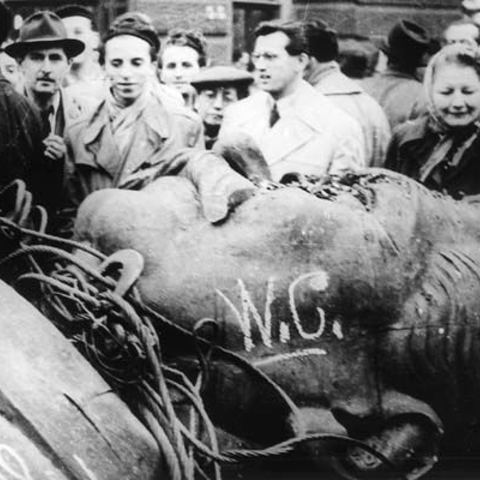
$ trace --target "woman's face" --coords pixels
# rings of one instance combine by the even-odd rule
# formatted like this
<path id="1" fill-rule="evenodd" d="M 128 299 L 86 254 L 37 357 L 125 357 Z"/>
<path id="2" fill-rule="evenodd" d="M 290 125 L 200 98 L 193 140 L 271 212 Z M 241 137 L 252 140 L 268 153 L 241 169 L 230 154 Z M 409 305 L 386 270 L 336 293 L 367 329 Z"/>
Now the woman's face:
<path id="1" fill-rule="evenodd" d="M 164 51 L 162 57 L 162 70 L 161 75 L 163 83 L 171 85 L 182 91 L 187 86 L 188 86 L 193 78 L 200 71 L 199 60 L 199 53 L 190 47 L 186 46 L 169 45 Z"/>
<path id="2" fill-rule="evenodd" d="M 466 66 L 462 66 L 451 64 L 446 64 L 438 66 L 434 76 L 433 87 L 433 103 L 437 113 L 443 121 L 449 126 L 455 128 L 468 126 L 477 120 L 480 116 L 480 78 L 473 68 Z"/>

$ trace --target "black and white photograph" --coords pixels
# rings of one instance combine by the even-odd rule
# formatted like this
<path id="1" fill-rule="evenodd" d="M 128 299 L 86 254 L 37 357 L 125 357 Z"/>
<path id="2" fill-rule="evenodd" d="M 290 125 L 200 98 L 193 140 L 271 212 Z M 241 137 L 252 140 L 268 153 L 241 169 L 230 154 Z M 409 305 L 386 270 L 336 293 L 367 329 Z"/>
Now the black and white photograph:
<path id="1" fill-rule="evenodd" d="M 0 0 L 0 480 L 480 480 L 480 0 Z"/>

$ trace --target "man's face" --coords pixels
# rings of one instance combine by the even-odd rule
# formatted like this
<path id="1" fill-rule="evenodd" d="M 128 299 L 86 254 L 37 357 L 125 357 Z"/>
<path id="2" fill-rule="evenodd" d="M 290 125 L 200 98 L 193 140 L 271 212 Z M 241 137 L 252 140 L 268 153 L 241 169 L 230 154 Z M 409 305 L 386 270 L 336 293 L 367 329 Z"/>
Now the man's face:
<path id="1" fill-rule="evenodd" d="M 40 94 L 53 95 L 60 89 L 62 82 L 70 67 L 70 61 L 62 48 L 51 48 L 47 49 L 36 49 L 32 50 L 26 54 L 20 65 L 24 76 L 25 84 L 26 89 L 34 94 Z"/>
<path id="2" fill-rule="evenodd" d="M 93 51 L 97 46 L 97 38 L 95 33 L 92 29 L 92 25 L 91 20 L 81 16 L 64 17 L 62 20 L 66 28 L 68 37 L 82 41 L 85 45 L 85 50 L 79 55 L 73 59 L 73 63 L 78 64 L 82 64 L 85 60 L 87 53 Z"/>
<path id="3" fill-rule="evenodd" d="M 225 107 L 239 100 L 237 90 L 234 86 L 219 86 L 201 90 L 196 97 L 196 110 L 206 125 L 220 126 L 223 119 Z"/>
<path id="4" fill-rule="evenodd" d="M 289 42 L 288 36 L 282 32 L 274 32 L 274 33 L 258 37 L 255 43 L 254 51 L 252 57 L 255 67 L 255 71 L 258 87 L 272 94 L 275 98 L 280 98 L 293 92 L 295 83 L 301 76 L 307 62 L 302 62 L 301 56 L 291 56 L 285 49 Z"/>
<path id="5" fill-rule="evenodd" d="M 166 84 L 171 85 L 181 91 L 185 89 L 185 86 L 188 86 L 195 75 L 200 71 L 199 58 L 198 52 L 189 46 L 169 45 L 165 49 L 162 55 L 162 73 L 161 71 L 162 81 Z"/>
<path id="6" fill-rule="evenodd" d="M 129 35 L 123 35 L 114 37 L 107 41 L 105 48 L 105 71 L 113 91 L 114 95 L 119 101 L 125 105 L 129 105 L 139 98 L 145 89 L 147 84 L 154 74 L 154 67 L 150 55 L 150 47 L 149 43 L 137 37 Z"/>
<path id="7" fill-rule="evenodd" d="M 19 66 L 15 59 L 14 59 L 4 52 L 0 52 L 0 71 L 9 82 L 19 91 L 21 91 L 21 87 L 23 84 L 23 80 L 21 71 Z"/>
<path id="8" fill-rule="evenodd" d="M 473 53 L 477 52 L 478 46 L 477 41 L 479 34 L 479 30 L 475 25 L 469 24 L 465 24 L 463 25 L 453 25 L 448 28 L 447 29 L 444 34 L 444 39 L 447 44 L 459 44 L 464 46 Z"/>

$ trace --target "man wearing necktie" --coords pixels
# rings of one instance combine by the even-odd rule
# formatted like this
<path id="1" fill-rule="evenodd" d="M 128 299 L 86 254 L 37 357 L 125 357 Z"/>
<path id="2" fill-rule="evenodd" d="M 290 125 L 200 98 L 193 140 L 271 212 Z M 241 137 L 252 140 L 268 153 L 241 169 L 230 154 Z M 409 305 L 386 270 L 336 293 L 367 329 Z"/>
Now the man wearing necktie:
<path id="1" fill-rule="evenodd" d="M 70 96 L 60 87 L 70 67 L 72 59 L 84 50 L 84 43 L 79 40 L 67 38 L 65 26 L 57 15 L 48 11 L 41 11 L 33 14 L 25 20 L 20 29 L 18 41 L 5 47 L 5 51 L 19 62 L 25 81 L 25 95 L 37 106 L 43 121 L 44 132 L 44 156 L 47 161 L 38 174 L 48 195 L 42 195 L 42 201 L 49 211 L 54 214 L 59 202 L 63 182 L 66 147 L 64 136 L 65 128 L 78 117 L 94 108 L 95 104 L 90 99 Z"/>
<path id="2" fill-rule="evenodd" d="M 67 32 L 61 19 L 51 11 L 41 11 L 33 14 L 25 20 L 20 29 L 18 41 L 6 47 L 5 51 L 19 62 L 25 79 L 25 94 L 39 109 L 45 125 L 46 137 L 44 141 L 46 157 L 56 160 L 62 159 L 66 151 L 63 136 L 66 126 L 82 114 L 93 110 L 95 103 L 90 99 L 77 96 L 73 97 L 68 92 L 61 88 L 64 79 L 68 72 L 73 58 L 84 50 L 85 46 L 83 42 L 77 39 L 67 38 Z"/>
<path id="3" fill-rule="evenodd" d="M 43 136 L 41 120 L 37 110 L 31 102 L 17 91 L 7 78 L 0 73 L 0 189 L 18 178 L 26 182 L 27 188 L 35 194 L 37 193 L 37 177 L 34 169 L 41 168 L 43 159 L 41 153 Z M 6 40 L 13 24 L 13 16 L 9 8 L 0 0 L 0 46 Z"/>
<path id="4" fill-rule="evenodd" d="M 227 143 L 240 133 L 247 134 L 263 155 L 270 169 L 272 178 L 279 181 L 290 173 L 319 176 L 342 173 L 348 170 L 357 170 L 365 166 L 365 155 L 363 137 L 360 126 L 354 119 L 337 107 L 321 93 L 303 80 L 303 74 L 309 62 L 309 47 L 306 29 L 301 22 L 263 22 L 255 32 L 256 40 L 252 58 L 255 64 L 257 85 L 260 91 L 230 106 L 226 111 L 219 137 L 220 141 Z"/>

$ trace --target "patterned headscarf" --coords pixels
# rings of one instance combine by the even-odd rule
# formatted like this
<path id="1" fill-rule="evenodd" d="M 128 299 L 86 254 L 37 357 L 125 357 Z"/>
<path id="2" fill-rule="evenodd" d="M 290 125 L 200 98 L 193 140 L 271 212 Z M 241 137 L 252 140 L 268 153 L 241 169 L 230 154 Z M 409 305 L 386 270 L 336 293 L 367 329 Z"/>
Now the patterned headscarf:
<path id="1" fill-rule="evenodd" d="M 433 87 L 435 79 L 435 72 L 439 66 L 447 64 L 473 68 L 480 77 L 480 64 L 478 60 L 465 46 L 459 45 L 448 45 L 443 48 L 431 58 L 426 69 L 424 79 L 424 84 L 425 96 L 427 100 L 427 106 L 430 119 L 430 127 L 434 130 L 440 133 L 447 133 L 451 128 L 444 122 L 435 106 L 433 98 Z"/>
<path id="2" fill-rule="evenodd" d="M 420 170 L 419 180 L 424 183 L 428 177 L 440 176 L 439 170 L 440 166 L 446 164 L 454 168 L 459 164 L 465 152 L 472 145 L 478 134 L 480 126 L 479 119 L 465 128 L 453 130 L 442 118 L 435 106 L 433 95 L 433 87 L 435 79 L 436 69 L 443 64 L 449 64 L 473 68 L 480 77 L 480 67 L 472 53 L 460 45 L 450 45 L 445 47 L 432 57 L 425 71 L 424 84 L 429 116 L 429 127 L 439 134 L 439 140 L 428 159 L 422 166 Z"/>

